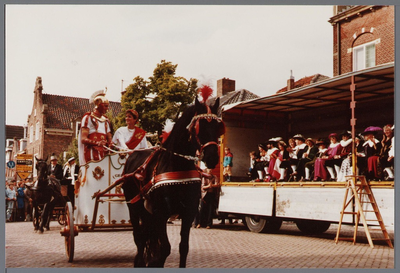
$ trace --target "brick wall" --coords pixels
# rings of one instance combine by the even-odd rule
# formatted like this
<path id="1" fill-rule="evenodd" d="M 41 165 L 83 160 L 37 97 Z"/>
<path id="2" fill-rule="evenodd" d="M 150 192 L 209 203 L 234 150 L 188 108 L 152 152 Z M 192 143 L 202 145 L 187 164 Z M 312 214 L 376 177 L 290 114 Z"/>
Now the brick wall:
<path id="1" fill-rule="evenodd" d="M 373 8 L 338 21 L 333 27 L 334 52 L 333 53 L 334 76 L 335 76 L 353 71 L 353 67 L 352 63 L 353 55 L 352 48 L 359 45 L 374 41 L 377 41 L 376 46 L 376 65 L 388 63 L 394 61 L 394 6 L 379 6 Z M 337 30 L 340 26 L 340 54 L 338 53 L 338 35 Z M 338 66 L 339 58 L 340 55 L 340 70 Z"/>
<path id="2" fill-rule="evenodd" d="M 34 92 L 34 98 L 33 102 L 32 111 L 28 118 L 27 146 L 26 153 L 35 155 L 39 158 L 46 158 L 48 155 L 50 159 L 50 156 L 54 153 L 58 157 L 61 153 L 67 149 L 73 138 L 71 135 L 66 135 L 50 133 L 46 132 L 47 127 L 46 120 L 47 106 L 43 105 L 42 96 L 42 89 L 43 89 L 40 76 L 36 81 Z M 31 129 L 33 132 L 33 142 L 30 141 Z M 39 121 L 39 131 L 36 130 L 36 125 Z M 37 137 L 37 132 L 39 134 Z"/>
<path id="3" fill-rule="evenodd" d="M 220 97 L 226 95 L 228 92 L 235 91 L 235 81 L 228 78 L 225 78 L 217 80 L 217 97 Z"/>

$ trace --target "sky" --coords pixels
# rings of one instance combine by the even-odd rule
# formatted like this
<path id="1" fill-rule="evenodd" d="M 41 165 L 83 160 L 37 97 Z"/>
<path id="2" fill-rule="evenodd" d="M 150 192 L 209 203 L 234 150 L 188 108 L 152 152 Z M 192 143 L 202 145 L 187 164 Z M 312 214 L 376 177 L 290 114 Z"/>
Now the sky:
<path id="1" fill-rule="evenodd" d="M 6 124 L 24 126 L 32 109 L 36 77 L 42 77 L 43 93 L 86 98 L 96 91 L 107 88 L 107 96 L 110 101 L 120 101 L 122 91 L 138 76 L 148 79 L 162 59 L 177 65 L 176 76 L 199 79 L 200 83 L 211 84 L 216 95 L 217 80 L 225 77 L 236 81 L 236 90 L 245 89 L 262 97 L 271 95 L 287 85 L 291 72 L 296 80 L 319 73 L 331 77 L 333 76 L 333 28 L 328 21 L 333 15 L 333 7 L 328 5 L 315 6 L 307 5 L 296 6 L 242 5 L 231 6 L 221 5 L 201 6 L 183 5 L 6 5 L 5 21 Z"/>

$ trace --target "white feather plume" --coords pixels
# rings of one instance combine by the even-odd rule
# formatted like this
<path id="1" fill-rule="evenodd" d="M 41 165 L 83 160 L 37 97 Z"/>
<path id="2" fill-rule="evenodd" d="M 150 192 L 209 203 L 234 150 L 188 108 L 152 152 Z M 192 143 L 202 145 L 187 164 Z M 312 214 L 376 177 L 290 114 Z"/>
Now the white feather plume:
<path id="1" fill-rule="evenodd" d="M 163 131 L 167 132 L 167 133 L 172 131 L 172 129 L 175 123 L 170 119 L 167 119 L 164 126 Z"/>
<path id="2" fill-rule="evenodd" d="M 89 99 L 89 103 L 94 103 L 94 99 L 99 95 L 103 94 L 104 95 L 106 94 L 104 90 L 99 90 L 95 92 L 94 92 Z"/>

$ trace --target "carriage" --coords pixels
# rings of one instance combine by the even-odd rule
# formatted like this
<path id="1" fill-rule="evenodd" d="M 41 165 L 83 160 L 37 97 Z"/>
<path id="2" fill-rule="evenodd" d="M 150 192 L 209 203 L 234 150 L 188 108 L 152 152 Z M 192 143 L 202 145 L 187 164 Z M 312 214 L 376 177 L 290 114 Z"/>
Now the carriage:
<path id="1" fill-rule="evenodd" d="M 110 153 L 99 161 L 92 161 L 80 167 L 79 175 L 75 185 L 75 204 L 73 209 L 71 203 L 67 202 L 65 209 L 65 216 L 64 227 L 60 230 L 61 235 L 65 237 L 66 252 L 69 262 L 73 262 L 74 250 L 74 238 L 81 232 L 100 230 L 125 230 L 132 229 L 129 219 L 128 209 L 125 202 L 125 198 L 120 185 L 114 185 L 114 182 L 120 178 L 127 158 L 127 153 Z"/>
<path id="2" fill-rule="evenodd" d="M 134 267 L 163 267 L 171 249 L 166 230 L 167 219 L 173 215 L 179 215 L 181 222 L 181 241 L 179 245 L 180 258 L 179 267 L 186 267 L 186 260 L 189 249 L 189 235 L 191 226 L 198 209 L 201 192 L 201 182 L 202 176 L 211 177 L 200 170 L 196 162 L 203 161 L 210 170 L 218 164 L 218 138 L 224 131 L 223 121 L 216 115 L 219 105 L 218 99 L 213 106 L 206 105 L 207 97 L 203 95 L 203 103 L 196 99 L 194 105 L 188 107 L 178 120 L 167 138 L 163 139 L 163 144 L 152 148 L 133 151 L 129 154 L 122 152 L 112 152 L 99 161 L 90 161 L 80 167 L 78 178 L 75 182 L 75 206 L 67 202 L 65 208 L 65 223 L 60 232 L 65 239 L 66 252 L 69 262 L 73 262 L 75 238 L 81 231 L 110 230 L 114 231 L 132 229 L 137 251 L 134 260 Z"/>

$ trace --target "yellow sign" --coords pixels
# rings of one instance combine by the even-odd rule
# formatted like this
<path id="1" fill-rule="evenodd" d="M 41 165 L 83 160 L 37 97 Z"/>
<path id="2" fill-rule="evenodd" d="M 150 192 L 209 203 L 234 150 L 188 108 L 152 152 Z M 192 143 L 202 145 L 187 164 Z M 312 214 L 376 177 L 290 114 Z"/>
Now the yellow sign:
<path id="1" fill-rule="evenodd" d="M 19 177 L 23 180 L 27 179 L 31 174 L 32 173 L 17 173 Z"/>
<path id="2" fill-rule="evenodd" d="M 16 171 L 18 175 L 21 179 L 25 179 L 31 175 L 33 171 L 33 155 L 29 154 L 19 154 L 21 155 L 17 155 L 16 164 Z"/>

